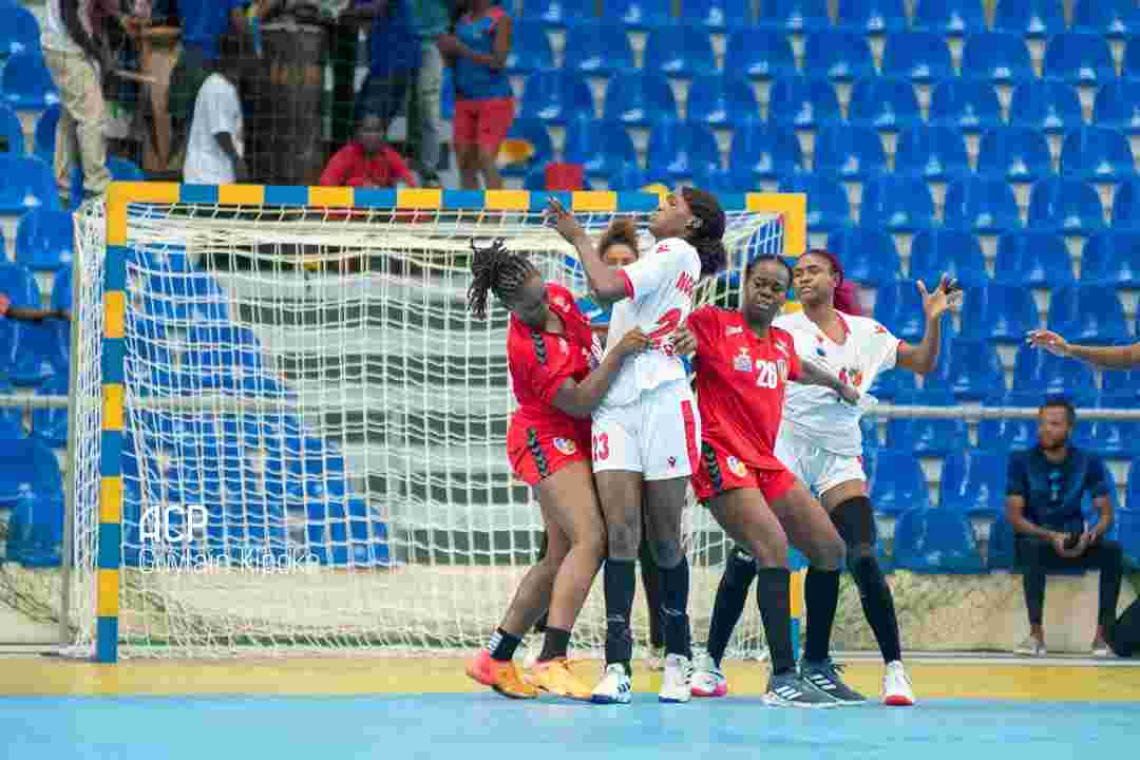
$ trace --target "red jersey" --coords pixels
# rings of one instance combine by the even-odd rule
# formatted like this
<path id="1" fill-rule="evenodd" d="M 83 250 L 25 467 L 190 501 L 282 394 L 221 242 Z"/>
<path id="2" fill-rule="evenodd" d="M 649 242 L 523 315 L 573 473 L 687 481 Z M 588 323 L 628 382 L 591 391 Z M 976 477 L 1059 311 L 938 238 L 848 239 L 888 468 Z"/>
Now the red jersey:
<path id="1" fill-rule="evenodd" d="M 783 469 L 773 452 L 781 420 L 786 383 L 800 377 L 800 365 L 791 333 L 772 326 L 766 339 L 759 339 L 747 324 L 741 312 L 706 306 L 689 315 L 688 326 L 698 340 L 696 386 L 704 441 L 733 455 L 749 466 L 759 469 Z"/>

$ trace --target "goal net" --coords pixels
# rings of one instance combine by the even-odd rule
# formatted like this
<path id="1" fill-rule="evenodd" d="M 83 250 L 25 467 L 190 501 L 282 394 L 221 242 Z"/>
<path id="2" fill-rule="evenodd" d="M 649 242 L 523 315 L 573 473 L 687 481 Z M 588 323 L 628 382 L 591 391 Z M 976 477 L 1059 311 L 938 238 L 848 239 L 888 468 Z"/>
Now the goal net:
<path id="1" fill-rule="evenodd" d="M 78 373 L 69 614 L 75 634 L 69 650 L 79 655 L 220 656 L 342 651 L 410 654 L 478 646 L 497 625 L 523 573 L 537 559 L 543 527 L 530 491 L 511 476 L 504 446 L 513 403 L 506 368 L 507 311 L 497 304 L 485 322 L 465 314 L 471 239 L 504 238 L 510 249 L 527 253 L 547 278 L 585 295 L 585 278 L 571 248 L 542 223 L 543 194 L 310 190 L 296 203 L 297 188 L 207 188 L 131 184 L 115 186 L 109 201 L 85 205 L 78 217 Z M 742 264 L 758 253 L 788 253 L 803 240 L 802 197 L 758 194 L 725 199 L 730 271 L 702 284 L 698 301 L 732 305 L 738 297 Z M 703 509 L 687 509 L 686 538 L 693 566 L 692 612 L 695 638 L 702 641 L 729 543 Z M 617 215 L 630 215 L 644 228 L 657 196 L 584 193 L 565 198 L 595 236 Z M 600 653 L 605 626 L 599 581 L 574 630 L 575 654 Z M 762 640 L 760 623 L 751 609 L 738 629 L 733 654 L 755 654 Z M 646 644 L 647 616 L 643 598 L 635 607 L 636 641 Z"/>

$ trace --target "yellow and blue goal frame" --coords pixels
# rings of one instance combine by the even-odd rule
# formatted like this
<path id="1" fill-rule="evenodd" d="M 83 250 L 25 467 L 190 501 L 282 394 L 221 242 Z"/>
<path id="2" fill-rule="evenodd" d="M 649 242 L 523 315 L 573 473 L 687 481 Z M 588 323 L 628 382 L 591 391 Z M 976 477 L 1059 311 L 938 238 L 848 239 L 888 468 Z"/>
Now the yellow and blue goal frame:
<path id="1" fill-rule="evenodd" d="M 104 663 L 116 663 L 118 654 L 123 487 L 121 461 L 124 423 L 125 337 L 128 224 L 128 207 L 133 203 L 170 204 L 205 204 L 248 208 L 262 206 L 384 209 L 414 211 L 472 211 L 535 212 L 544 210 L 550 198 L 558 198 L 566 208 L 579 213 L 620 213 L 651 212 L 660 205 L 660 194 L 637 192 L 534 192 L 513 190 L 361 189 L 356 188 L 237 185 L 208 186 L 139 182 L 114 182 L 107 191 L 105 216 L 104 325 L 102 352 L 102 423 L 100 457 L 100 497 L 96 576 L 96 661 Z M 800 194 L 749 193 L 718 195 L 724 210 L 779 214 L 784 222 L 783 255 L 794 258 L 806 250 L 806 195 Z M 792 589 L 793 641 L 797 640 L 803 604 L 802 571 L 793 574 Z"/>

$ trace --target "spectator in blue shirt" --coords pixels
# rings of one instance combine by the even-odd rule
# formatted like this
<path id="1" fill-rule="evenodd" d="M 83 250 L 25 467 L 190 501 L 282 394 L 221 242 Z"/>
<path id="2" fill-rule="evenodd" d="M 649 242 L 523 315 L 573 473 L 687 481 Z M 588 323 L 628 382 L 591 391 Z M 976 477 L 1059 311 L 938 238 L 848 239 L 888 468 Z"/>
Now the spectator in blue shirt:
<path id="1" fill-rule="evenodd" d="M 1038 415 L 1038 446 L 1030 450 L 1011 453 L 1008 464 L 1006 515 L 1017 536 L 1017 556 L 1023 570 L 1023 582 L 1031 634 L 1017 650 L 1019 654 L 1044 655 L 1046 651 L 1043 623 L 1043 610 L 1047 570 L 1099 569 L 1099 609 L 1097 633 L 1092 647 L 1094 655 L 1103 656 L 1108 654 L 1107 633 L 1114 624 L 1123 568 L 1123 552 L 1119 544 L 1104 537 L 1115 520 L 1105 467 L 1099 457 L 1072 446 L 1068 441 L 1076 420 L 1075 409 L 1066 398 L 1050 397 L 1040 409 Z M 1081 504 L 1086 493 L 1090 496 L 1100 518 L 1091 526 L 1085 525 Z"/>
<path id="2" fill-rule="evenodd" d="M 342 13 L 341 19 L 371 23 L 370 36 L 370 59 L 369 74 L 358 96 L 355 118 L 358 124 L 366 115 L 380 116 L 383 131 L 386 135 L 392 121 L 402 113 L 409 86 L 420 66 L 421 55 L 420 44 L 411 15 L 408 0 L 358 0 L 355 6 Z"/>

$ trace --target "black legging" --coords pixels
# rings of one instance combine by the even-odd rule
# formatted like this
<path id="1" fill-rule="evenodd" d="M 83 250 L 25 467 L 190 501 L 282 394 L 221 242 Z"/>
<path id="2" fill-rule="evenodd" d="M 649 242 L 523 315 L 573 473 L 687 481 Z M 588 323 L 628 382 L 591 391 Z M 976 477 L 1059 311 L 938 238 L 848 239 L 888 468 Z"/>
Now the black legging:
<path id="1" fill-rule="evenodd" d="M 1136 599 L 1125 611 L 1110 628 L 1108 636 L 1108 642 L 1113 651 L 1120 657 L 1140 657 L 1140 599 Z"/>
<path id="2" fill-rule="evenodd" d="M 1100 569 L 1098 622 L 1107 628 L 1114 624 L 1116 607 L 1120 589 L 1123 570 L 1123 553 L 1120 545 L 1114 541 L 1102 539 L 1090 547 L 1079 557 L 1069 559 L 1059 556 L 1050 542 L 1030 537 L 1019 537 L 1017 546 L 1018 558 L 1023 570 L 1023 583 L 1030 625 L 1041 625 L 1042 621 L 1047 571 L 1069 569 Z"/>

